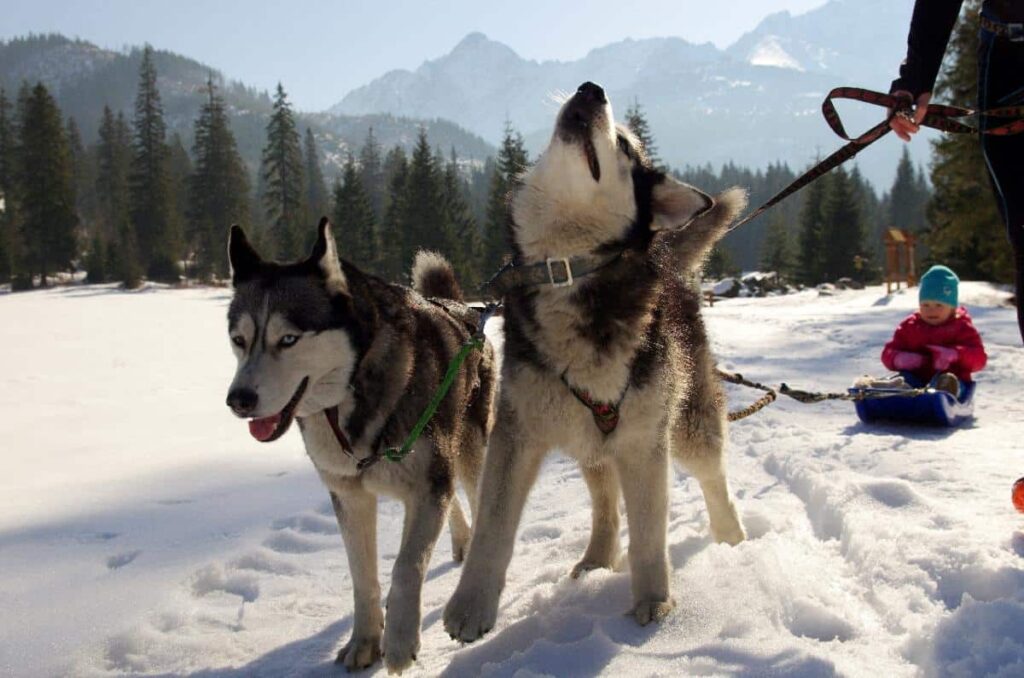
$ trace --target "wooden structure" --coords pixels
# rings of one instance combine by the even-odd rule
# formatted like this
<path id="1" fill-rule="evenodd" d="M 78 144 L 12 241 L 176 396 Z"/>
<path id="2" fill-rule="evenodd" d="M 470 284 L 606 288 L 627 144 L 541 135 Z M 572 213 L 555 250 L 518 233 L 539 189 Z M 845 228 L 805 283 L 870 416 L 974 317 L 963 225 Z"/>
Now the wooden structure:
<path id="1" fill-rule="evenodd" d="M 888 228 L 883 235 L 883 239 L 885 246 L 885 263 L 884 278 L 888 295 L 892 293 L 892 285 L 895 284 L 895 289 L 899 291 L 901 283 L 905 283 L 908 288 L 916 285 L 915 245 L 916 239 L 914 235 L 905 230 L 894 228 Z"/>

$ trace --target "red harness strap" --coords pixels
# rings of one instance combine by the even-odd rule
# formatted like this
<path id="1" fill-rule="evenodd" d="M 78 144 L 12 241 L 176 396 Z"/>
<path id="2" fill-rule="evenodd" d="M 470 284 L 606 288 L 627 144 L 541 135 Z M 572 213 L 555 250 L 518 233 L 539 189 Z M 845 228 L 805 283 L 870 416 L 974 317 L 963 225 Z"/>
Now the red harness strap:
<path id="1" fill-rule="evenodd" d="M 595 401 L 587 391 L 579 389 L 570 384 L 563 373 L 562 380 L 574 396 L 591 411 L 596 425 L 603 434 L 607 435 L 613 432 L 617 427 L 620 419 L 619 408 L 628 389 L 628 383 L 617 403 L 606 403 Z"/>
<path id="2" fill-rule="evenodd" d="M 338 407 L 334 406 L 324 410 L 327 421 L 339 444 L 343 451 L 351 458 L 356 459 L 355 453 L 347 437 L 340 427 L 339 422 L 339 416 Z"/>

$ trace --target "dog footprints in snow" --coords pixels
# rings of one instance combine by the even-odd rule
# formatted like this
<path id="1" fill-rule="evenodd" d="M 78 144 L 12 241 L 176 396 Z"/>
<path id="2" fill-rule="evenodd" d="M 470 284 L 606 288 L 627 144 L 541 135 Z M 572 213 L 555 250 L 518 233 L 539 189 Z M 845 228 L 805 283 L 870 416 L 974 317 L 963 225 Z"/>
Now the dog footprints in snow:
<path id="1" fill-rule="evenodd" d="M 904 483 L 891 481 L 885 481 L 864 484 L 863 490 L 872 498 L 890 508 L 901 508 L 920 502 L 918 495 L 910 486 Z"/>
<path id="2" fill-rule="evenodd" d="M 262 544 L 274 552 L 285 554 L 298 554 L 311 553 L 336 548 L 340 548 L 340 544 L 335 541 L 329 541 L 309 537 L 305 534 L 295 531 L 290 528 L 285 528 L 265 540 Z"/>
<path id="3" fill-rule="evenodd" d="M 302 514 L 275 521 L 271 527 L 275 530 L 291 529 L 300 533 L 338 536 L 339 532 L 336 520 L 316 514 Z"/>
<path id="4" fill-rule="evenodd" d="M 90 543 L 105 542 L 113 540 L 121 536 L 122 533 L 110 531 L 102 531 L 100 532 L 86 532 L 73 537 L 74 540 L 80 543 Z"/>
<path id="5" fill-rule="evenodd" d="M 538 542 L 556 539 L 561 536 L 562 532 L 560 529 L 554 527 L 541 525 L 527 528 L 522 531 L 520 535 L 520 541 L 530 543 Z"/>
<path id="6" fill-rule="evenodd" d="M 339 547 L 337 522 L 318 511 L 316 512 L 299 514 L 275 521 L 271 526 L 276 532 L 263 542 L 264 546 L 273 551 L 284 554 L 296 554 L 311 553 Z"/>
<path id="7" fill-rule="evenodd" d="M 108 557 L 106 561 L 106 565 L 109 570 L 117 570 L 133 562 L 142 552 L 141 550 L 133 550 Z"/>
<path id="8" fill-rule="evenodd" d="M 824 608 L 806 601 L 798 601 L 793 604 L 791 617 L 785 620 L 785 625 L 794 635 L 813 639 L 824 642 L 836 640 L 845 642 L 855 637 L 855 631 L 852 625 Z"/>
<path id="9" fill-rule="evenodd" d="M 260 596 L 259 582 L 254 574 L 243 572 L 228 572 L 218 565 L 210 565 L 196 572 L 193 576 L 191 584 L 192 593 L 197 597 L 204 597 L 214 593 L 221 592 L 240 596 L 244 602 L 253 602 Z"/>

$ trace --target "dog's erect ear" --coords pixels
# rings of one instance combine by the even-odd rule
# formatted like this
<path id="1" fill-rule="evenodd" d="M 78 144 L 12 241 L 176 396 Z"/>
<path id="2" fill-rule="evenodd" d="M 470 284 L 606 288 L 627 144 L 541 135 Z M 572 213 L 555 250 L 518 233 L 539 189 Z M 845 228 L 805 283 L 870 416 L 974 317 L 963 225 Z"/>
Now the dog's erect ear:
<path id="1" fill-rule="evenodd" d="M 348 293 L 348 284 L 341 267 L 337 251 L 336 242 L 333 235 L 329 220 L 326 216 L 321 218 L 318 227 L 318 237 L 308 261 L 311 264 L 316 266 L 323 277 L 329 291 L 333 293 Z"/>
<path id="2" fill-rule="evenodd" d="M 263 263 L 260 256 L 251 245 L 244 231 L 238 224 L 233 224 L 230 230 L 228 248 L 229 262 L 231 271 L 232 285 L 236 286 L 255 275 Z"/>
<path id="3" fill-rule="evenodd" d="M 706 212 L 714 206 L 714 201 L 711 197 L 695 188 L 679 181 L 670 176 L 665 176 L 664 180 L 653 187 L 652 194 L 652 217 L 651 229 L 655 231 L 666 231 L 684 228 L 695 218 Z"/>

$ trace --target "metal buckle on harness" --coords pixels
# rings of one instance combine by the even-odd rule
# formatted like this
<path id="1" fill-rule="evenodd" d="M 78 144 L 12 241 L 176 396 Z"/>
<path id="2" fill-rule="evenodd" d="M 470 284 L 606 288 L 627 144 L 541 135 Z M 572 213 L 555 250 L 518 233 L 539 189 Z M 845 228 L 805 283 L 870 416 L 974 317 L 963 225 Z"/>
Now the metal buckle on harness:
<path id="1" fill-rule="evenodd" d="M 1024 23 L 1009 23 L 1005 24 L 1006 29 L 1006 38 L 1011 42 L 1017 43 L 1020 42 L 1024 42 Z"/>
<path id="2" fill-rule="evenodd" d="M 572 286 L 574 281 L 570 264 L 568 258 L 564 257 L 562 258 L 547 258 L 545 262 L 546 264 L 549 282 L 553 287 L 565 287 Z M 564 274 L 559 282 L 555 280 L 555 272 L 552 266 L 553 263 L 560 264 L 564 269 Z"/>

